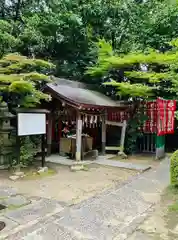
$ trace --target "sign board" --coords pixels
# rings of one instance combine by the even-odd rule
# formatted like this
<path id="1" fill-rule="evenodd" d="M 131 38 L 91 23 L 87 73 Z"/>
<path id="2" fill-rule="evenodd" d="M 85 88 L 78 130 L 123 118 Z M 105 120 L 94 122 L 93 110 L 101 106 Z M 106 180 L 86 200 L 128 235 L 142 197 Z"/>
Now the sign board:
<path id="1" fill-rule="evenodd" d="M 44 113 L 18 113 L 18 136 L 36 135 L 45 134 L 46 134 L 46 114 Z"/>

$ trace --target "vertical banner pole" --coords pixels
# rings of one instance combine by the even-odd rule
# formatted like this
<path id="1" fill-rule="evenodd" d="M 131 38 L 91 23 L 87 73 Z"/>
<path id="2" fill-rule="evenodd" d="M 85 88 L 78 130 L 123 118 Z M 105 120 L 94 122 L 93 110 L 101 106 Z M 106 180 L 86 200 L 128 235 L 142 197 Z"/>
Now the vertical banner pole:
<path id="1" fill-rule="evenodd" d="M 102 133 L 101 137 L 102 143 L 102 155 L 105 155 L 106 151 L 106 118 L 107 114 L 106 116 L 106 111 L 105 111 L 102 116 Z"/>
<path id="2" fill-rule="evenodd" d="M 20 136 L 18 134 L 18 123 L 19 125 L 18 117 L 18 113 L 17 116 L 17 124 L 16 139 L 16 153 L 17 161 L 17 165 L 20 169 Z"/>
<path id="3" fill-rule="evenodd" d="M 41 135 L 41 156 L 42 158 L 41 157 L 42 163 L 42 167 L 46 166 L 45 165 L 45 135 L 43 135 L 45 134 Z"/>

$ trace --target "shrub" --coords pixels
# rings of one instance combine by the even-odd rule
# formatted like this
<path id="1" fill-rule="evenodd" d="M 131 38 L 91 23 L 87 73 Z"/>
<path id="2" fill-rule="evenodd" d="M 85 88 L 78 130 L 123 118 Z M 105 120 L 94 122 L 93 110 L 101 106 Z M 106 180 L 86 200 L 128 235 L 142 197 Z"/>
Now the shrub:
<path id="1" fill-rule="evenodd" d="M 30 165 L 32 165 L 34 158 L 39 151 L 41 143 L 41 141 L 40 136 L 36 135 L 38 136 L 25 136 L 20 138 L 20 167 L 26 167 Z M 17 162 L 17 158 L 16 153 L 13 157 L 13 160 L 11 164 L 14 168 L 15 166 L 19 167 L 19 166 Z"/>
<path id="2" fill-rule="evenodd" d="M 172 154 L 171 158 L 170 169 L 171 181 L 171 185 L 176 186 L 174 187 L 178 187 L 178 150 L 177 150 Z"/>

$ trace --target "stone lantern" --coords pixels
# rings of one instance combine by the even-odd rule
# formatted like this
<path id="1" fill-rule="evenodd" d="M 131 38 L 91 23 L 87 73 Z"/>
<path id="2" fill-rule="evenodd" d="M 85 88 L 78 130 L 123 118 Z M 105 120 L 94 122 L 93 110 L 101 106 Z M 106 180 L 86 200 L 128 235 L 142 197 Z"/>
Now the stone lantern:
<path id="1" fill-rule="evenodd" d="M 11 124 L 10 120 L 15 117 L 15 116 L 11 114 L 8 110 L 8 107 L 6 103 L 2 102 L 1 104 L 0 102 L 0 169 L 6 169 L 9 167 L 10 163 L 11 160 L 12 162 L 12 156 L 14 152 L 14 148 L 13 140 L 15 140 L 12 133 L 15 128 L 11 126 Z"/>

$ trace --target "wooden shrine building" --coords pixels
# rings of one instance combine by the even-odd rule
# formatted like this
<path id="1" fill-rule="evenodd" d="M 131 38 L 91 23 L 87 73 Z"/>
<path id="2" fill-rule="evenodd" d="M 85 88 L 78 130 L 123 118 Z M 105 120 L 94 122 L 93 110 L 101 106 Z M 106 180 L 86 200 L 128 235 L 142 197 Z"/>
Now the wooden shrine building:
<path id="1" fill-rule="evenodd" d="M 53 83 L 48 83 L 43 91 L 51 95 L 52 99 L 49 103 L 44 103 L 44 108 L 51 110 L 47 120 L 47 151 L 49 156 L 52 153 L 70 153 L 71 155 L 75 155 L 76 160 L 80 161 L 84 157 L 85 152 L 90 151 L 93 149 L 100 149 L 104 155 L 106 149 L 112 149 L 119 150 L 119 145 L 124 145 L 124 141 L 126 126 L 126 121 L 118 122 L 113 122 L 108 120 L 107 111 L 120 111 L 129 112 L 131 108 L 127 103 L 113 101 L 108 97 L 103 94 L 87 89 L 85 84 L 64 79 L 55 78 Z M 122 127 L 120 132 L 121 138 L 120 143 L 117 147 L 107 146 L 106 127 L 108 125 L 114 125 Z"/>

